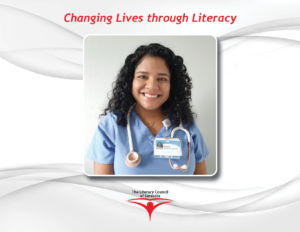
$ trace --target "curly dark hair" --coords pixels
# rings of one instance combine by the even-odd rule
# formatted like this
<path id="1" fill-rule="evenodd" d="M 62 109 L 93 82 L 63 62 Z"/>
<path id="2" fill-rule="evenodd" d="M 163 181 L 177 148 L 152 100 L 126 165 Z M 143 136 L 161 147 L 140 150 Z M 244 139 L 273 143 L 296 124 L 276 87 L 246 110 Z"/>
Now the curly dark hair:
<path id="1" fill-rule="evenodd" d="M 147 55 L 164 59 L 170 72 L 171 79 L 170 82 L 170 92 L 168 100 L 162 105 L 162 109 L 165 115 L 170 119 L 172 123 L 178 125 L 182 120 L 182 123 L 190 125 L 193 123 L 193 116 L 196 114 L 191 111 L 190 100 L 191 102 L 191 93 L 192 83 L 187 71 L 186 67 L 183 63 L 183 58 L 179 56 L 176 56 L 172 50 L 158 43 L 153 43 L 146 46 L 141 46 L 137 48 L 133 54 L 128 55 L 123 66 L 118 74 L 117 79 L 113 84 L 112 96 L 109 99 L 108 106 L 100 116 L 108 115 L 106 113 L 113 112 L 117 117 L 117 123 L 120 125 L 127 126 L 127 114 L 130 108 L 136 101 L 132 94 L 132 86 L 135 70 L 142 58 Z"/>

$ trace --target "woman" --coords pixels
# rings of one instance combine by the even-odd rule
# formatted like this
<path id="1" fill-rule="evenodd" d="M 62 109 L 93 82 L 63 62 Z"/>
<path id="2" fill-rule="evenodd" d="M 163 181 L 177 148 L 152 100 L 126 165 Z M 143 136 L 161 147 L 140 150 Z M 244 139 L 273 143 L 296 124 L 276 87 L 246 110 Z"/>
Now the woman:
<path id="1" fill-rule="evenodd" d="M 105 117 L 100 122 L 96 131 L 88 152 L 87 157 L 94 161 L 94 174 L 99 175 L 113 174 L 120 175 L 179 175 L 206 174 L 205 159 L 208 154 L 208 150 L 200 132 L 195 123 L 193 117 L 190 104 L 191 98 L 191 80 L 181 57 L 174 54 L 170 49 L 159 44 L 150 44 L 147 46 L 141 46 L 137 48 L 135 52 L 127 57 L 124 64 L 119 73 L 112 92 L 112 96 L 109 101 L 108 106 L 104 112 Z M 182 157 L 172 162 L 180 166 L 185 164 L 189 161 L 189 166 L 183 171 L 174 170 L 170 165 L 169 159 L 163 158 L 155 158 L 153 154 L 155 138 L 165 138 L 167 130 L 161 122 L 166 119 L 171 120 L 171 125 L 168 129 L 169 132 L 176 127 L 182 122 L 184 128 L 188 130 L 191 138 L 190 149 L 190 159 L 188 150 L 187 135 L 182 131 L 176 132 L 174 137 L 179 138 L 181 142 Z M 138 166 L 134 167 L 127 166 L 125 162 L 127 154 L 129 153 L 129 137 L 127 131 L 127 116 L 129 116 L 133 147 L 140 156 L 141 160 Z"/>

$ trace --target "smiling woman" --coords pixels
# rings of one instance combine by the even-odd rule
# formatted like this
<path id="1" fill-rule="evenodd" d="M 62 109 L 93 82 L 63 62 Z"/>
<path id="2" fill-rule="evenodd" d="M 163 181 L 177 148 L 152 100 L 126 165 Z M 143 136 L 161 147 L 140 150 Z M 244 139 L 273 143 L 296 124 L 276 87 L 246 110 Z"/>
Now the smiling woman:
<path id="1" fill-rule="evenodd" d="M 165 61 L 161 58 L 157 57 L 152 57 L 146 54 L 142 59 L 137 67 L 135 71 L 134 77 L 132 85 L 132 92 L 133 96 L 137 102 L 137 107 L 141 107 L 152 112 L 154 110 L 161 110 L 160 107 L 166 102 L 169 97 L 170 87 L 170 74 L 167 66 Z"/>
<path id="2" fill-rule="evenodd" d="M 182 56 L 176 56 L 172 50 L 160 44 L 151 44 L 138 47 L 134 53 L 129 55 L 119 73 L 106 109 L 95 133 L 86 157 L 94 161 L 94 173 L 98 175 L 112 174 L 119 175 L 181 175 L 206 174 L 205 159 L 208 154 L 208 150 L 200 132 L 194 121 L 190 104 L 191 98 L 191 79 L 183 62 Z M 175 129 L 170 136 L 169 132 Z"/>

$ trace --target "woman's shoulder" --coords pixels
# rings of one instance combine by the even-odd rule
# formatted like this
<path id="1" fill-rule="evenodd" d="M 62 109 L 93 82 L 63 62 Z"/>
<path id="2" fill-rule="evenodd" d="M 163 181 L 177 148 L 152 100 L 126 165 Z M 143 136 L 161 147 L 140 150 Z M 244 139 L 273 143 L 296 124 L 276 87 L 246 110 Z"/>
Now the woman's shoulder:
<path id="1" fill-rule="evenodd" d="M 117 115 L 116 115 L 112 112 L 109 113 L 101 118 L 99 124 L 100 127 L 104 127 L 115 126 L 119 125 L 117 123 L 118 117 L 117 119 Z"/>
<path id="2" fill-rule="evenodd" d="M 189 125 L 185 124 L 183 125 L 185 129 L 187 129 L 189 131 L 191 138 L 195 138 L 197 137 L 201 139 L 203 139 L 203 136 L 195 120 L 192 120 L 194 121 L 190 124 Z"/>
<path id="3" fill-rule="evenodd" d="M 193 120 L 192 123 L 188 124 L 185 124 L 184 122 L 183 127 L 189 131 L 191 133 L 196 133 L 194 132 L 200 129 L 198 127 L 195 120 Z"/>

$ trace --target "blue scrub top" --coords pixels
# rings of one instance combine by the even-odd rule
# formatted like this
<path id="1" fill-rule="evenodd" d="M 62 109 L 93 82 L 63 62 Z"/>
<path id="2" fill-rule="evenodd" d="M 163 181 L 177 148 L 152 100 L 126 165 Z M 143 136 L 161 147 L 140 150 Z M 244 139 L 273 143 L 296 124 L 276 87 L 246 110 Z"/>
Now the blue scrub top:
<path id="1" fill-rule="evenodd" d="M 130 124 L 134 151 L 140 155 L 141 159 L 141 163 L 136 167 L 128 167 L 125 162 L 126 157 L 130 150 L 128 138 L 127 127 L 123 126 L 117 124 L 117 115 L 110 113 L 103 118 L 98 125 L 88 151 L 87 156 L 90 159 L 96 162 L 104 164 L 114 164 L 114 171 L 115 175 L 193 175 L 196 162 L 201 162 L 205 159 L 209 152 L 201 134 L 195 122 L 189 127 L 184 126 L 189 132 L 191 136 L 191 156 L 188 170 L 184 173 L 178 170 L 173 170 L 170 166 L 169 159 L 155 158 L 153 154 L 154 148 L 154 137 L 140 119 L 134 110 L 131 112 Z M 179 166 L 187 164 L 188 156 L 188 147 L 186 133 L 183 131 L 175 131 L 174 138 L 181 138 L 182 156 L 179 160 L 177 159 L 172 160 L 173 166 L 175 162 Z M 164 138 L 166 134 L 166 130 L 164 126 L 155 137 L 158 138 Z M 172 129 L 179 125 L 169 127 L 169 131 L 171 134 Z"/>

